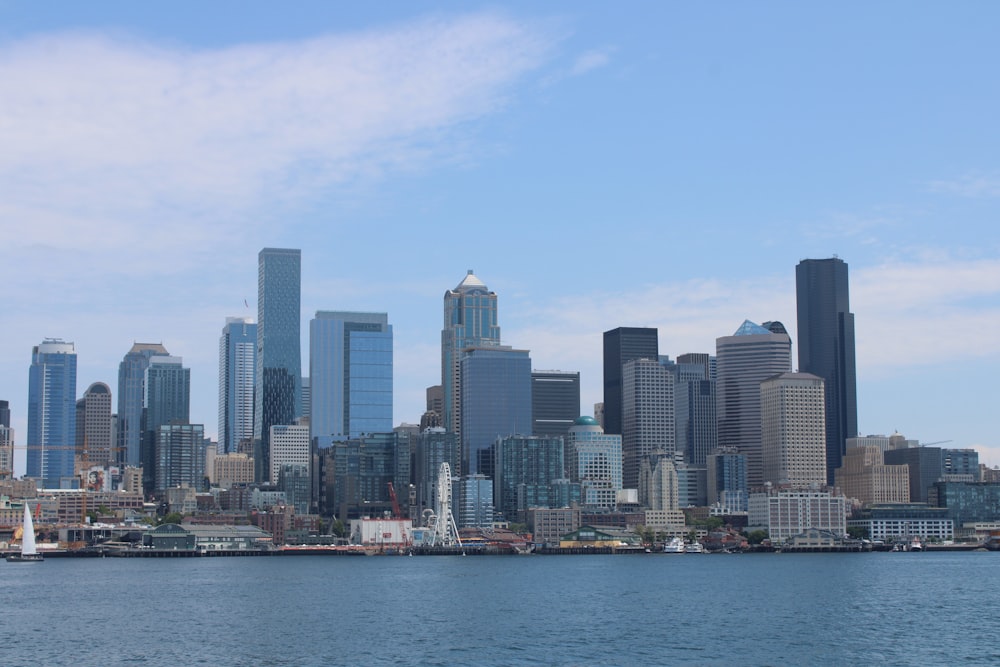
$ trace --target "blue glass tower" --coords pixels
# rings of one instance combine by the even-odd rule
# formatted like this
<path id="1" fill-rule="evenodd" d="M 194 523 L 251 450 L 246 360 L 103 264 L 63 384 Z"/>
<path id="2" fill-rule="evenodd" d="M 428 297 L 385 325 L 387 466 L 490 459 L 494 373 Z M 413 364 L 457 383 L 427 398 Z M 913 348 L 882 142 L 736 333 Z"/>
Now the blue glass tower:
<path id="1" fill-rule="evenodd" d="M 146 371 L 144 384 L 142 458 L 143 472 L 143 485 L 147 492 L 151 492 L 155 487 L 158 474 L 157 468 L 158 462 L 157 451 L 160 447 L 159 439 L 162 426 L 190 424 L 190 369 L 183 367 L 181 357 L 155 355 L 151 359 Z"/>
<path id="2" fill-rule="evenodd" d="M 393 349 L 393 332 L 386 313 L 319 311 L 310 323 L 309 369 L 311 397 L 310 426 L 312 438 L 318 438 L 319 447 L 329 446 L 333 436 L 356 438 L 365 433 L 383 433 L 392 431 Z"/>
<path id="3" fill-rule="evenodd" d="M 62 478 L 72 477 L 74 472 L 75 433 L 76 425 L 76 382 L 77 360 L 74 345 L 58 339 L 46 339 L 40 344 L 33 347 L 29 378 L 27 441 L 27 474 L 31 477 L 41 478 L 46 487 L 58 488 Z"/>
<path id="4" fill-rule="evenodd" d="M 256 367 L 257 325 L 248 318 L 231 317 L 227 319 L 220 338 L 218 444 L 219 451 L 224 454 L 237 452 L 241 441 L 253 441 L 254 379 Z"/>
<path id="5" fill-rule="evenodd" d="M 301 360 L 300 315 L 301 250 L 265 248 L 259 252 L 258 277 L 258 311 L 253 444 L 255 464 L 255 480 L 268 480 L 270 471 L 268 437 L 271 425 L 291 425 L 301 413 Z"/>
<path id="6" fill-rule="evenodd" d="M 168 351 L 161 343 L 135 343 L 119 365 L 118 388 L 117 460 L 132 467 L 141 465 L 141 445 L 143 436 L 141 423 L 143 406 L 145 373 L 152 356 L 169 356 Z"/>
<path id="7" fill-rule="evenodd" d="M 532 425 L 531 376 L 531 362 L 528 351 L 511 349 L 507 347 L 465 349 L 460 363 L 461 409 L 461 437 L 463 464 L 462 475 L 482 474 L 492 477 L 492 458 L 489 450 L 497 438 L 516 434 L 529 435 Z"/>

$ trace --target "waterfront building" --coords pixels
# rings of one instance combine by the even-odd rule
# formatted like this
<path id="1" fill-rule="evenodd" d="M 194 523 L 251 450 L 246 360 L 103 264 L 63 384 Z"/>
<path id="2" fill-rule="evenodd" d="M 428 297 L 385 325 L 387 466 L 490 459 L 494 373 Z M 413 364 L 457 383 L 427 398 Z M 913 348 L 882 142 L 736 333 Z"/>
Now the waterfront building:
<path id="1" fill-rule="evenodd" d="M 444 325 L 442 331 L 441 351 L 443 403 L 443 424 L 446 429 L 459 435 L 460 442 L 465 442 L 461 432 L 463 411 L 461 403 L 463 396 L 461 372 L 461 360 L 467 348 L 487 348 L 499 346 L 501 342 L 497 313 L 497 297 L 470 269 L 455 289 L 446 291 L 444 297 Z M 521 431 L 528 429 L 526 424 Z"/>
<path id="2" fill-rule="evenodd" d="M 764 481 L 799 488 L 819 487 L 826 485 L 826 447 L 824 409 L 824 382 L 820 377 L 806 373 L 787 372 L 769 378 L 760 383 L 761 449 Z"/>
<path id="3" fill-rule="evenodd" d="M 219 343 L 218 447 L 221 454 L 237 453 L 241 442 L 251 442 L 253 437 L 254 386 L 256 367 L 257 325 L 248 317 L 227 317 Z"/>
<path id="4" fill-rule="evenodd" d="M 229 453 L 216 456 L 213 462 L 213 470 L 211 478 L 213 485 L 223 489 L 227 489 L 233 486 L 252 484 L 254 480 L 253 459 L 244 453 Z"/>
<path id="5" fill-rule="evenodd" d="M 528 505 L 548 505 L 548 488 L 554 481 L 565 478 L 564 444 L 561 436 L 546 437 L 510 435 L 496 439 L 494 449 L 493 481 L 494 497 L 494 510 L 510 521 L 517 521 L 518 512 L 527 509 Z M 519 495 L 524 495 L 526 505 L 518 505 Z M 546 487 L 543 492 L 534 487 Z"/>
<path id="6" fill-rule="evenodd" d="M 839 468 L 846 449 L 846 439 L 857 435 L 857 412 L 854 314 L 850 312 L 849 295 L 848 264 L 836 257 L 827 259 L 804 259 L 796 266 L 796 292 L 799 372 L 814 374 L 825 382 L 825 414 L 827 483 L 833 484 L 834 471 Z"/>
<path id="7" fill-rule="evenodd" d="M 457 523 L 459 528 L 493 528 L 494 508 L 493 502 L 494 492 L 493 480 L 479 474 L 461 477 L 458 486 L 458 512 Z"/>
<path id="8" fill-rule="evenodd" d="M 114 418 L 112 412 L 112 397 L 110 389 L 106 383 L 96 382 L 88 387 L 82 398 L 76 402 L 76 451 L 85 467 L 91 464 L 106 466 L 116 462 L 113 451 L 114 443 Z"/>
<path id="9" fill-rule="evenodd" d="M 676 376 L 675 397 L 676 449 L 684 455 L 684 460 L 695 466 L 705 467 L 708 454 L 716 448 L 718 443 L 717 430 L 716 381 L 709 376 L 712 371 L 711 359 L 708 354 L 687 354 L 679 356 L 674 367 Z"/>
<path id="10" fill-rule="evenodd" d="M 567 507 L 565 508 L 532 508 L 527 511 L 527 524 L 535 543 L 550 546 L 558 546 L 561 537 L 578 529 L 581 525 L 581 509 Z"/>
<path id="11" fill-rule="evenodd" d="M 746 512 L 748 492 L 746 456 L 733 447 L 717 449 L 706 458 L 707 475 L 707 500 L 710 505 L 720 504 L 726 514 Z"/>
<path id="12" fill-rule="evenodd" d="M 317 475 L 320 480 L 319 498 L 320 512 L 328 515 L 333 514 L 343 521 L 368 515 L 380 514 L 392 509 L 387 485 L 391 482 L 399 494 L 410 484 L 411 458 L 409 435 L 404 432 L 367 434 L 358 438 L 352 438 L 333 442 L 329 448 L 320 450 Z"/>
<path id="13" fill-rule="evenodd" d="M 761 440 L 760 383 L 769 377 L 791 371 L 791 338 L 785 333 L 777 333 L 747 320 L 732 335 L 716 339 L 717 379 L 716 395 L 717 399 L 718 443 L 719 447 L 735 447 L 747 457 L 748 487 L 755 488 L 764 484 Z"/>
<path id="14" fill-rule="evenodd" d="M 967 524 L 1000 522 L 1000 483 L 937 481 L 931 487 L 928 494 L 928 504 L 948 509 L 948 517 L 953 520 L 956 532 L 966 529 Z"/>
<path id="15" fill-rule="evenodd" d="M 393 429 L 393 330 L 386 313 L 331 311 L 318 311 L 310 322 L 309 359 L 311 401 L 310 420 L 311 433 L 320 448 L 327 447 L 334 438 L 359 437 L 364 433 L 385 433 Z"/>
<path id="16" fill-rule="evenodd" d="M 258 256 L 258 303 L 253 446 L 256 481 L 263 481 L 268 477 L 270 469 L 267 438 L 272 425 L 292 425 L 301 413 L 301 358 L 300 315 L 301 251 L 296 249 L 263 248 Z"/>
<path id="17" fill-rule="evenodd" d="M 565 436 L 575 420 L 580 414 L 580 372 L 548 371 L 540 371 L 536 370 L 531 372 L 532 423 L 531 434 L 538 436 Z"/>
<path id="18" fill-rule="evenodd" d="M 842 466 L 835 473 L 835 484 L 847 498 L 854 499 L 864 505 L 894 503 L 909 503 L 909 468 L 905 465 L 884 465 L 884 451 L 876 445 L 850 446 L 843 459 Z M 848 439 L 849 443 L 857 439 Z"/>
<path id="19" fill-rule="evenodd" d="M 155 490 L 162 491 L 177 487 L 188 487 L 192 489 L 200 490 L 204 488 L 205 474 L 205 447 L 204 428 L 202 424 L 175 423 L 158 425 L 155 440 Z"/>
<path id="20" fill-rule="evenodd" d="M 276 483 L 279 490 L 285 493 L 288 504 L 294 507 L 295 513 L 302 515 L 309 513 L 311 502 L 311 491 L 312 483 L 309 465 L 304 463 L 281 463 L 278 468 Z"/>
<path id="21" fill-rule="evenodd" d="M 828 530 L 837 535 L 846 535 L 847 500 L 843 497 L 827 490 L 782 489 L 771 487 L 749 493 L 748 516 L 749 527 L 766 529 L 773 543 L 780 544 L 792 536 L 810 529 Z"/>
<path id="22" fill-rule="evenodd" d="M 911 502 L 929 502 L 928 491 L 934 483 L 941 479 L 943 473 L 941 448 L 935 447 L 927 447 L 914 446 L 891 449 L 884 453 L 884 462 L 889 465 L 906 465 L 909 473 L 909 496 Z"/>
<path id="23" fill-rule="evenodd" d="M 72 484 L 76 438 L 76 421 L 75 412 L 77 359 L 74 344 L 60 339 L 46 339 L 32 349 L 32 360 L 29 372 L 27 438 L 27 476 L 35 478 L 40 478 L 46 487 L 58 488 L 64 484 Z"/>
<path id="24" fill-rule="evenodd" d="M 674 396 L 675 378 L 671 368 L 655 359 L 640 358 L 626 361 L 622 369 L 622 425 L 623 483 L 625 488 L 639 488 L 639 471 L 643 458 L 655 450 L 661 450 L 672 457 L 676 450 L 676 432 Z"/>
<path id="25" fill-rule="evenodd" d="M 493 475 L 490 449 L 498 436 L 525 434 L 531 427 L 531 361 L 527 350 L 515 350 L 506 346 L 495 346 L 488 348 L 471 348 L 464 350 L 460 365 L 460 378 L 462 419 L 460 429 L 463 461 L 461 471 L 473 474 Z"/>
<path id="26" fill-rule="evenodd" d="M 116 446 L 119 462 L 136 467 L 142 465 L 142 448 L 143 434 L 142 419 L 145 391 L 145 375 L 151 358 L 155 356 L 170 356 L 165 347 L 159 343 L 141 343 L 135 342 L 119 365 L 118 382 Z"/>
<path id="27" fill-rule="evenodd" d="M 269 434 L 269 455 L 270 467 L 268 481 L 273 484 L 277 484 L 280 468 L 287 464 L 298 464 L 308 466 L 311 460 L 309 430 L 309 426 L 299 425 L 272 425 Z"/>
<path id="28" fill-rule="evenodd" d="M 412 481 L 415 486 L 415 495 L 416 513 L 419 517 L 425 509 L 435 509 L 438 475 L 442 463 L 447 463 L 451 471 L 460 470 L 460 449 L 456 435 L 440 427 L 432 427 L 411 438 L 413 453 L 413 462 Z"/>
<path id="29" fill-rule="evenodd" d="M 616 504 L 617 492 L 623 488 L 622 473 L 622 449 L 621 436 L 616 434 L 606 434 L 593 417 L 582 416 L 577 418 L 569 429 L 565 442 L 564 455 L 568 478 L 581 484 L 581 502 L 585 508 L 592 510 L 602 509 L 608 511 L 614 510 Z"/>
<path id="30" fill-rule="evenodd" d="M 623 435 L 624 386 L 623 381 L 624 366 L 628 361 L 641 358 L 655 360 L 659 358 L 658 339 L 658 332 L 657 328 L 620 327 L 603 333 L 603 375 L 604 397 L 601 423 L 606 433 Z"/>
<path id="31" fill-rule="evenodd" d="M 876 541 L 907 541 L 914 536 L 924 540 L 951 540 L 954 536 L 954 522 L 948 515 L 948 509 L 929 506 L 923 503 L 880 503 L 868 506 L 856 512 L 847 522 L 848 527 L 858 527 L 866 530 L 869 539 Z M 848 457 L 852 453 L 848 449 Z"/>
<path id="32" fill-rule="evenodd" d="M 182 357 L 156 355 L 149 358 L 143 383 L 144 393 L 142 420 L 143 437 L 142 446 L 143 485 L 147 492 L 151 492 L 154 488 L 165 489 L 165 486 L 156 487 L 158 476 L 157 439 L 161 426 L 175 424 L 190 424 L 190 369 L 183 367 Z"/>

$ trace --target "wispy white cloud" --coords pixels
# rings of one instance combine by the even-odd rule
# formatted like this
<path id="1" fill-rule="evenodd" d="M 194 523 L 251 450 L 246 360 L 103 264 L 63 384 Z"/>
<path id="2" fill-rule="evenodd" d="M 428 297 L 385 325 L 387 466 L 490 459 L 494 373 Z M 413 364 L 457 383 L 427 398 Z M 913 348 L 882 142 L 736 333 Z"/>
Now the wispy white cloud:
<path id="1" fill-rule="evenodd" d="M 982 172 L 974 171 L 950 180 L 938 180 L 929 182 L 929 189 L 933 192 L 973 198 L 988 198 L 1000 196 L 1000 172 Z"/>
<path id="2" fill-rule="evenodd" d="M 608 47 L 603 49 L 595 49 L 589 50 L 579 55 L 576 59 L 571 69 L 571 76 L 578 76 L 599 68 L 603 67 L 609 64 L 613 50 Z"/>

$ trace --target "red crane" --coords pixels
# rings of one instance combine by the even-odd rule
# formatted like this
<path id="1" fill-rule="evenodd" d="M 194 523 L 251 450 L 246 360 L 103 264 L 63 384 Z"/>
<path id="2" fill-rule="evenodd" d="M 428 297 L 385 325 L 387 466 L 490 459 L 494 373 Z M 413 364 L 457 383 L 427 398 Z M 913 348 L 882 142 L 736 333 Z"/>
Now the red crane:
<path id="1" fill-rule="evenodd" d="M 392 482 L 388 482 L 388 489 L 392 505 L 393 513 L 393 517 L 397 519 L 404 519 L 397 497 L 394 487 Z"/>

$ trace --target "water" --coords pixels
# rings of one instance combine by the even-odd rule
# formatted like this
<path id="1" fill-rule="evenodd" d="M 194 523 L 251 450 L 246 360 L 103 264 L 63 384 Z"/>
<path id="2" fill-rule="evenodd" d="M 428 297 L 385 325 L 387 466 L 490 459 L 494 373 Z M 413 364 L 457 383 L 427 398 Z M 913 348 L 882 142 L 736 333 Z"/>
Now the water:
<path id="1" fill-rule="evenodd" d="M 39 564 L 0 564 L 0 607 L 5 618 L 0 665 L 27 665 L 705 665 L 996 664 L 1000 659 L 995 601 L 1000 587 L 1000 553 L 875 554 L 819 554 L 472 557 L 317 557 L 177 559 L 51 559 Z"/>

